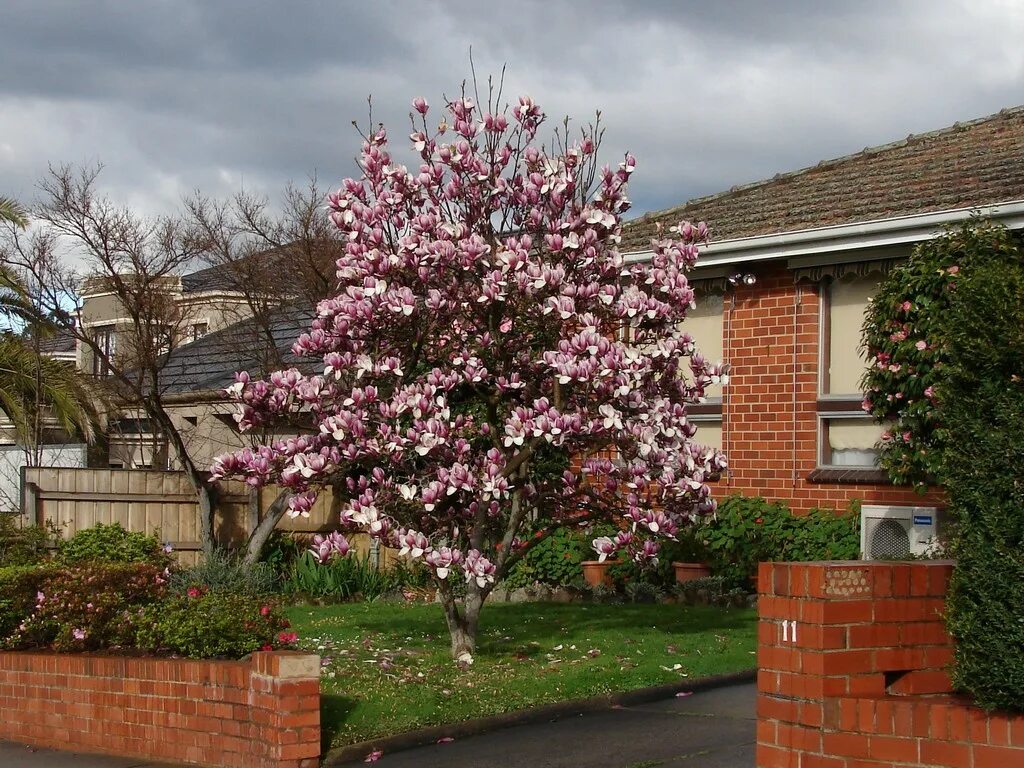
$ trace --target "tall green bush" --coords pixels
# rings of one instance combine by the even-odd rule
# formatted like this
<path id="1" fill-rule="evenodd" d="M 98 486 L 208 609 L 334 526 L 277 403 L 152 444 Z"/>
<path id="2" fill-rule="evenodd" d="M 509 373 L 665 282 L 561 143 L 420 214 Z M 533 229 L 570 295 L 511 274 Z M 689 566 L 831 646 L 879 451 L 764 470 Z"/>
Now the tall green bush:
<path id="1" fill-rule="evenodd" d="M 40 563 L 47 558 L 49 548 L 56 545 L 59 538 L 59 530 L 51 526 L 47 527 L 34 525 L 20 526 L 14 515 L 0 512 L 0 568 L 10 566 L 30 565 Z"/>
<path id="2" fill-rule="evenodd" d="M 62 563 L 71 564 L 92 561 L 100 561 L 110 563 L 147 563 L 164 567 L 170 564 L 170 557 L 156 536 L 127 530 L 117 522 L 110 524 L 97 524 L 92 527 L 78 531 L 69 539 L 60 545 L 57 557 Z"/>
<path id="3" fill-rule="evenodd" d="M 948 599 L 948 626 L 956 644 L 953 678 L 956 685 L 971 694 L 984 707 L 1024 711 L 1024 438 L 1024 252 L 1015 238 L 1001 229 L 983 228 L 975 234 L 962 233 L 956 247 L 970 255 L 969 265 L 959 271 L 953 304 L 943 317 L 943 332 L 948 342 L 948 366 L 938 391 L 941 420 L 949 428 L 940 469 L 954 523 L 950 549 L 957 562 Z"/>

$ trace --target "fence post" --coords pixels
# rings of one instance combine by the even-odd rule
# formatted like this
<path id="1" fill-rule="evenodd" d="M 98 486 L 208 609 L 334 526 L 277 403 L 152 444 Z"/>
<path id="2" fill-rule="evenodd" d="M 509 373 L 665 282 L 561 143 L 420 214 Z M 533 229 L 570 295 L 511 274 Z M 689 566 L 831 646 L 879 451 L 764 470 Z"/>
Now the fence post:
<path id="1" fill-rule="evenodd" d="M 41 511 L 38 496 L 38 486 L 33 482 L 28 481 L 26 475 L 27 466 L 20 467 L 21 503 L 21 507 L 22 525 L 33 522 L 37 525 L 42 526 L 46 521 L 39 519 Z"/>

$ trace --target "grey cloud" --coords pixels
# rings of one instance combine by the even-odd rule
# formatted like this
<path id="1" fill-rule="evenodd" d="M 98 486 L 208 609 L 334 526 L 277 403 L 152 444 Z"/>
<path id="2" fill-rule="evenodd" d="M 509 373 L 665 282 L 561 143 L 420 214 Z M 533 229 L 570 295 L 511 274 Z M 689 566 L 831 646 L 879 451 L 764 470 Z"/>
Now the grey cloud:
<path id="1" fill-rule="evenodd" d="M 530 92 L 552 116 L 567 113 L 584 122 L 600 107 L 608 130 L 605 148 L 609 162 L 629 148 L 641 162 L 631 190 L 636 212 L 658 208 L 893 139 L 997 111 L 1021 101 L 1024 61 L 1017 39 L 1024 15 L 1015 5 L 996 2 L 778 2 L 566 1 L 338 2 L 36 2 L 7 2 L 0 41 L 0 192 L 26 197 L 48 162 L 103 160 L 103 183 L 112 196 L 151 212 L 171 210 L 192 188 L 223 196 L 242 186 L 272 194 L 315 170 L 326 184 L 350 173 L 358 141 L 349 121 L 366 119 L 366 94 L 374 94 L 374 115 L 402 139 L 410 97 L 422 94 L 438 105 L 442 92 L 452 96 L 469 71 L 467 53 L 472 44 L 478 74 L 496 73 L 507 62 L 506 97 Z"/>

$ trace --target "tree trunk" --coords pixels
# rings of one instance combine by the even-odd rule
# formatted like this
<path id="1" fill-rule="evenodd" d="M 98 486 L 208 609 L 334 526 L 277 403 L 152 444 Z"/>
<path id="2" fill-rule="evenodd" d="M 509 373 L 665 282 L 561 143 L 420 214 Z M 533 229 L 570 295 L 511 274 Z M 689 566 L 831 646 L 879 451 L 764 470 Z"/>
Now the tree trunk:
<path id="1" fill-rule="evenodd" d="M 243 566 L 250 567 L 258 561 L 268 540 L 288 508 L 288 501 L 292 494 L 288 491 L 281 491 L 272 503 L 262 521 L 254 528 L 249 537 L 246 547 L 246 551 L 243 561 Z"/>
<path id="2" fill-rule="evenodd" d="M 450 636 L 452 658 L 457 660 L 466 653 L 471 656 L 475 654 L 479 616 L 486 595 L 471 586 L 470 590 L 462 601 L 461 609 L 454 595 L 448 589 L 441 589 L 442 603 Z"/>

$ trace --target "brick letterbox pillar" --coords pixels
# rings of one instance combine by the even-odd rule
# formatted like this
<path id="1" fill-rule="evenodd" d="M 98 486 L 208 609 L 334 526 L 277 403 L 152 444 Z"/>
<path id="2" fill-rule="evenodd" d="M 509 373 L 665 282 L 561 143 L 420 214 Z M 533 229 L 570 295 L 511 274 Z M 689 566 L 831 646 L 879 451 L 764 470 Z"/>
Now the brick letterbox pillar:
<path id="1" fill-rule="evenodd" d="M 842 740 L 853 738 L 841 721 L 840 701 L 862 698 L 873 708 L 873 699 L 909 694 L 941 694 L 951 690 L 946 669 L 952 657 L 952 644 L 942 619 L 945 595 L 953 566 L 948 560 L 909 563 L 844 561 L 809 563 L 762 563 L 759 570 L 758 733 L 757 768 L 831 768 L 847 764 L 837 756 L 861 749 Z"/>

